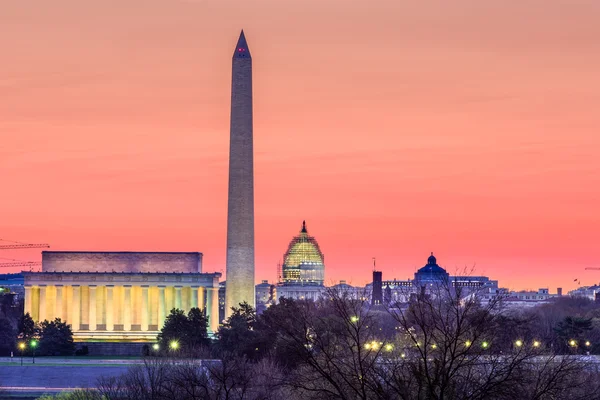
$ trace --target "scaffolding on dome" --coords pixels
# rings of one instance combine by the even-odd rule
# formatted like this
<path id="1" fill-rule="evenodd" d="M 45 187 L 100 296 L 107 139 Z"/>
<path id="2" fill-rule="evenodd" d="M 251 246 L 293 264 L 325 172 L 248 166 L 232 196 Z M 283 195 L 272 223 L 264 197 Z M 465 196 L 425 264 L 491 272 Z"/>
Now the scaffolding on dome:
<path id="1" fill-rule="evenodd" d="M 324 256 L 315 238 L 309 235 L 306 229 L 305 221 L 303 221 L 302 229 L 299 235 L 295 236 L 290 242 L 283 259 L 283 265 L 278 265 L 278 276 L 279 284 L 286 285 L 301 285 L 318 286 L 323 285 L 324 279 Z"/>

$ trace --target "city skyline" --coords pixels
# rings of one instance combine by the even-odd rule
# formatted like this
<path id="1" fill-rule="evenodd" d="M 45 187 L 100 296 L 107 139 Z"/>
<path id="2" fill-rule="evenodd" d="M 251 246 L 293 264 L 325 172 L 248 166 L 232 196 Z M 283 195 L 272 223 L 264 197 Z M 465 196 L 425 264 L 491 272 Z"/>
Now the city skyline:
<path id="1" fill-rule="evenodd" d="M 583 269 L 599 266 L 600 250 L 595 244 L 600 234 L 599 190 L 600 162 L 593 152 L 600 144 L 598 107 L 600 54 L 594 17 L 600 5 L 586 1 L 568 5 L 560 0 L 498 6 L 463 0 L 429 10 L 426 5 L 384 0 L 364 18 L 364 4 L 304 2 L 300 11 L 297 2 L 236 3 L 234 8 L 211 1 L 150 2 L 132 1 L 114 8 L 109 3 L 58 1 L 63 6 L 8 4 L 0 19 L 0 43 L 9 61 L 0 68 L 0 128 L 4 141 L 0 154 L 3 173 L 2 239 L 49 243 L 53 250 L 201 251 L 207 272 L 225 270 L 230 53 L 243 27 L 253 45 L 255 111 L 256 281 L 276 279 L 276 264 L 304 218 L 326 254 L 326 284 L 343 280 L 359 285 L 370 281 L 373 256 L 386 279 L 411 277 L 433 251 L 450 274 L 476 265 L 475 273 L 499 280 L 502 287 L 521 289 L 542 287 L 570 289 L 600 281 L 600 273 Z M 39 260 L 39 250 L 1 253 L 4 258 Z"/>

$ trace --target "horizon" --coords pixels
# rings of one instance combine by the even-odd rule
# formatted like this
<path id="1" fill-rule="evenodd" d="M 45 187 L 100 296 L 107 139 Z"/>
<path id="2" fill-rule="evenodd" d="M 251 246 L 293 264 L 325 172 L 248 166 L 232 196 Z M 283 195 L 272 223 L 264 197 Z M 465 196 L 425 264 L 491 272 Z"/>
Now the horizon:
<path id="1" fill-rule="evenodd" d="M 433 252 L 447 272 L 474 268 L 475 274 L 499 281 L 499 286 L 516 290 L 563 287 L 564 292 L 600 282 L 600 271 L 585 271 L 598 266 L 600 227 L 600 160 L 593 151 L 599 147 L 600 45 L 595 39 L 600 33 L 594 17 L 600 10 L 600 3 L 584 1 L 566 6 L 563 0 L 496 5 L 460 0 L 450 5 L 383 0 L 375 7 L 360 3 L 303 1 L 278 2 L 269 0 L 252 5 L 236 0 L 228 6 L 218 2 L 134 0 L 118 5 L 60 0 L 52 4 L 7 4 L 0 18 L 0 43 L 7 61 L 0 69 L 0 128 L 4 141 L 0 154 L 3 171 L 0 238 L 28 243 L 48 243 L 56 251 L 195 251 L 203 253 L 203 271 L 225 272 L 231 54 L 243 27 L 254 62 L 254 101 L 256 281 L 276 282 L 276 266 L 304 220 L 325 254 L 325 282 L 370 283 L 373 256 L 385 280 L 411 278 Z M 0 252 L 1 258 L 40 261 L 39 249 Z M 0 268 L 0 274 L 19 269 Z"/>

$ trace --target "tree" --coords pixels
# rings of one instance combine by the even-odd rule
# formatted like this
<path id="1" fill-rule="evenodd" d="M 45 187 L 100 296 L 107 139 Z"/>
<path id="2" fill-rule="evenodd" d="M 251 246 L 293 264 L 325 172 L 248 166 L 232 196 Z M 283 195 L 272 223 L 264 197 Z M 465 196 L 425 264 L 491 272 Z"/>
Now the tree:
<path id="1" fill-rule="evenodd" d="M 32 318 L 29 313 L 25 313 L 20 319 L 18 325 L 18 332 L 19 338 L 24 341 L 28 342 L 32 339 L 38 336 L 39 328 Z"/>
<path id="2" fill-rule="evenodd" d="M 16 338 L 15 330 L 12 325 L 11 321 L 5 318 L 0 318 L 0 354 L 5 355 L 9 355 L 11 351 L 15 349 L 16 342 L 15 338 Z"/>
<path id="3" fill-rule="evenodd" d="M 272 305 L 256 318 L 257 320 L 253 327 L 253 331 L 256 332 L 255 339 L 255 343 L 250 347 L 255 349 L 255 357 L 264 357 L 268 355 L 272 356 L 277 364 L 282 368 L 289 370 L 296 368 L 301 360 L 297 357 L 299 344 L 290 339 L 285 330 L 297 331 L 301 331 L 302 327 L 297 317 L 301 310 L 301 305 L 305 302 L 286 298 L 281 298 L 277 304 Z"/>
<path id="4" fill-rule="evenodd" d="M 172 309 L 170 313 L 166 318 L 162 329 L 157 338 L 162 349 L 168 349 L 172 342 L 181 343 L 188 329 L 188 320 L 183 310 L 176 309 Z"/>
<path id="5" fill-rule="evenodd" d="M 189 332 L 186 336 L 186 344 L 193 348 L 205 347 L 210 345 L 210 340 L 208 337 L 208 318 L 204 312 L 198 308 L 192 308 L 188 313 Z"/>
<path id="6" fill-rule="evenodd" d="M 297 367 L 286 374 L 285 383 L 302 397 L 348 399 L 434 399 L 502 399 L 581 398 L 599 393 L 600 388 L 594 380 L 598 375 L 583 362 L 570 356 L 556 357 L 545 344 L 528 337 L 527 320 L 512 319 L 511 326 L 524 329 L 511 339 L 500 327 L 508 321 L 503 313 L 501 297 L 483 302 L 476 292 L 453 288 L 451 282 L 441 282 L 429 286 L 425 292 L 417 296 L 401 296 L 409 302 L 393 304 L 389 312 L 394 321 L 396 334 L 391 336 L 381 324 L 389 324 L 368 302 L 351 298 L 342 292 L 329 290 L 323 300 L 318 302 L 299 302 L 293 316 L 297 322 L 290 324 L 288 318 L 279 318 L 282 336 L 298 346 L 289 346 L 299 360 Z"/>
<path id="7" fill-rule="evenodd" d="M 73 355 L 75 348 L 73 340 L 73 334 L 70 325 L 68 325 L 59 318 L 57 318 L 53 321 L 43 321 L 41 325 L 40 342 L 40 354 L 47 355 L 55 355 L 68 356 Z"/>
<path id="8" fill-rule="evenodd" d="M 240 303 L 240 307 L 232 307 L 232 313 L 220 328 L 218 332 L 218 349 L 222 355 L 228 354 L 232 354 L 236 356 L 244 356 L 250 359 L 259 359 L 257 352 L 261 349 L 256 347 L 257 341 L 257 332 L 253 330 L 257 321 L 256 312 L 247 302 Z"/>
<path id="9" fill-rule="evenodd" d="M 10 292 L 8 289 L 3 289 L 5 288 L 0 287 L 0 311 L 3 315 L 4 317 L 8 317 L 10 313 L 9 311 L 10 311 L 13 306 L 15 294 Z"/>
<path id="10" fill-rule="evenodd" d="M 175 360 L 163 358 L 146 358 L 143 364 L 134 366 L 125 374 L 115 377 L 101 377 L 98 382 L 97 393 L 105 400 L 261 400 L 294 399 L 276 383 L 281 381 L 281 374 L 277 367 L 267 362 L 251 363 L 246 358 L 232 358 L 221 361 L 205 361 L 201 364 L 194 360 Z"/>
<path id="11" fill-rule="evenodd" d="M 183 352 L 197 352 L 203 347 L 210 345 L 210 341 L 207 334 L 208 320 L 204 312 L 198 308 L 192 308 L 186 316 L 183 310 L 176 309 L 172 309 L 166 319 L 163 327 L 157 338 L 162 349 L 169 349 L 172 343 L 176 342 Z"/>
<path id="12" fill-rule="evenodd" d="M 574 347 L 583 345 L 586 340 L 585 335 L 589 333 L 592 329 L 592 318 L 585 318 L 568 316 L 558 323 L 555 331 L 559 339 L 561 339 L 560 344 L 563 350 L 568 346 Z"/>

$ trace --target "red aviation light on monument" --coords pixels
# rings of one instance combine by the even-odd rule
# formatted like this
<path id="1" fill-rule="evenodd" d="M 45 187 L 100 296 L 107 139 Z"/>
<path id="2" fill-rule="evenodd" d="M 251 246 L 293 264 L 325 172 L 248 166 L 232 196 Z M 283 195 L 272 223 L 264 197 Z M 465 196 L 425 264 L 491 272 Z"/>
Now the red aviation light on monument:
<path id="1" fill-rule="evenodd" d="M 234 58 L 251 58 L 251 57 L 245 36 L 243 30 L 242 30 L 240 34 L 236 48 L 236 50 L 233 55 Z"/>

